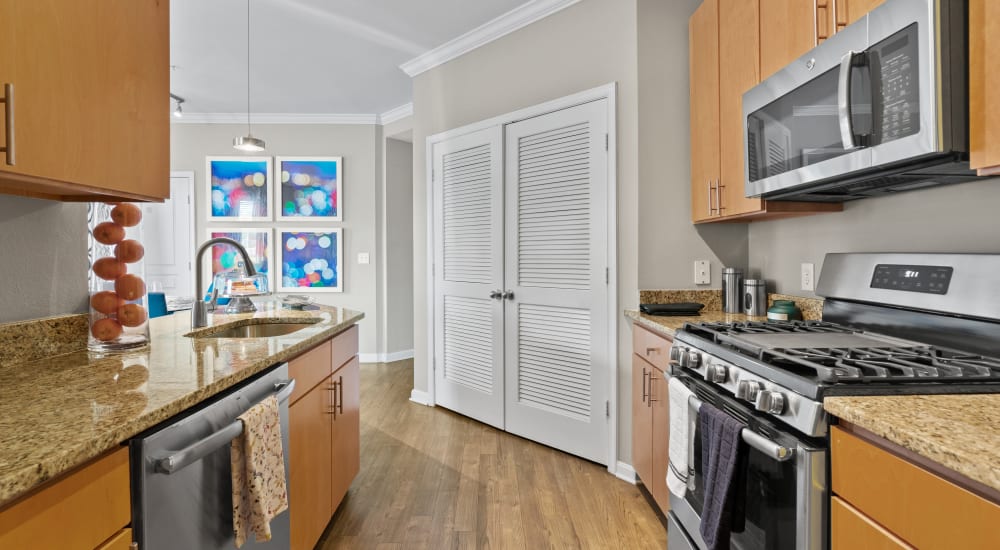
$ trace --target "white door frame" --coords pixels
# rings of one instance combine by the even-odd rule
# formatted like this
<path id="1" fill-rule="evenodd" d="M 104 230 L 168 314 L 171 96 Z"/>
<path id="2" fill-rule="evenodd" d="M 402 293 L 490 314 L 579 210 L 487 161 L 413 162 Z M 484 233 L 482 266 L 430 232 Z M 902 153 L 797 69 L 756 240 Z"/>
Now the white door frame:
<path id="1" fill-rule="evenodd" d="M 434 346 L 435 339 L 434 318 L 434 251 L 433 210 L 434 200 L 432 180 L 433 158 L 433 145 L 451 138 L 497 125 L 504 127 L 511 123 L 597 100 L 608 99 L 608 150 L 607 175 L 608 189 L 607 212 L 608 257 L 607 315 L 610 320 L 608 339 L 610 362 L 607 377 L 609 390 L 608 471 L 614 475 L 617 471 L 618 454 L 618 346 L 617 339 L 619 322 L 617 292 L 617 165 L 616 82 L 608 84 L 509 113 L 436 134 L 426 137 L 425 156 L 426 160 L 425 173 L 427 199 L 426 203 L 428 224 L 425 257 L 430 259 L 426 270 L 427 284 L 426 292 L 428 337 L 426 342 L 429 355 L 427 362 L 427 396 L 429 405 L 435 405 Z"/>

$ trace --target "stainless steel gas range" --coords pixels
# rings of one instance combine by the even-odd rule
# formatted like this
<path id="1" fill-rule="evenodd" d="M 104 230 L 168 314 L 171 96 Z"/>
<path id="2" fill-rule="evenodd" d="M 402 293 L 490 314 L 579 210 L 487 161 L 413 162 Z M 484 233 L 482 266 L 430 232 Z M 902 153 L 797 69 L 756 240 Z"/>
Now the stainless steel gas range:
<path id="1" fill-rule="evenodd" d="M 694 419 L 700 406 L 707 402 L 744 424 L 741 436 L 747 450 L 738 466 L 738 501 L 728 547 L 739 549 L 815 549 L 829 547 L 828 436 L 830 420 L 821 406 L 824 396 L 944 393 L 1000 393 L 1000 270 L 1000 255 L 916 254 L 828 254 L 825 261 L 817 293 L 825 297 L 823 321 L 719 323 L 688 324 L 676 334 L 670 354 L 672 374 L 692 392 L 687 404 Z M 705 495 L 701 441 L 693 421 L 687 459 L 687 489 L 682 497 L 672 492 L 668 528 L 669 548 L 707 548 L 698 532 Z"/>

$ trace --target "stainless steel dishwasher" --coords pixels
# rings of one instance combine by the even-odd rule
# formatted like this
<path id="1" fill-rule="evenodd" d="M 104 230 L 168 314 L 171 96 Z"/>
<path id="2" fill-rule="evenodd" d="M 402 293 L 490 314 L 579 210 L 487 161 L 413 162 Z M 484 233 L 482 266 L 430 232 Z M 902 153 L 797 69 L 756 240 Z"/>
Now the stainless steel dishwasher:
<path id="1" fill-rule="evenodd" d="M 242 434 L 243 426 L 238 416 L 270 395 L 277 395 L 280 406 L 280 419 L 285 462 L 286 486 L 288 478 L 288 400 L 296 384 L 289 377 L 287 364 L 281 364 L 198 406 L 194 410 L 185 412 L 130 440 L 129 445 L 132 488 L 132 511 L 134 538 L 141 550 L 210 550 L 235 548 L 232 521 L 232 492 L 230 460 L 230 441 Z M 290 510 L 280 514 L 271 521 L 272 540 L 266 543 L 255 543 L 252 536 L 245 548 L 288 549 L 290 545 Z"/>

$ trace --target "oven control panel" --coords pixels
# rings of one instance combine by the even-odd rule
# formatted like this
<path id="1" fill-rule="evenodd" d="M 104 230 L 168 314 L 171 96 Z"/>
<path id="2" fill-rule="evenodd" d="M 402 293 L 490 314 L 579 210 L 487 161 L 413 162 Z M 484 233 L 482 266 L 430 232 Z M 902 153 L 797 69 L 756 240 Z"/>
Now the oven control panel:
<path id="1" fill-rule="evenodd" d="M 948 292 L 954 269 L 948 266 L 878 264 L 875 268 L 870 287 L 874 288 L 944 295 Z"/>

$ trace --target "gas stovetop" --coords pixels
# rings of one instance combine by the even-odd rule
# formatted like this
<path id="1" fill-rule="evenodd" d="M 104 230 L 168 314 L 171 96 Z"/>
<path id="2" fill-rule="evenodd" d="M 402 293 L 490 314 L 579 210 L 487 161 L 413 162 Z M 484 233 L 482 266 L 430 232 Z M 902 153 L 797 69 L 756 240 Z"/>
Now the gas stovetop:
<path id="1" fill-rule="evenodd" d="M 857 330 L 831 323 L 816 321 L 794 321 L 788 322 L 707 323 L 686 325 L 682 330 L 690 334 L 798 377 L 820 384 L 932 383 L 936 384 L 989 382 L 1000 383 L 1000 359 L 993 358 Z"/>

